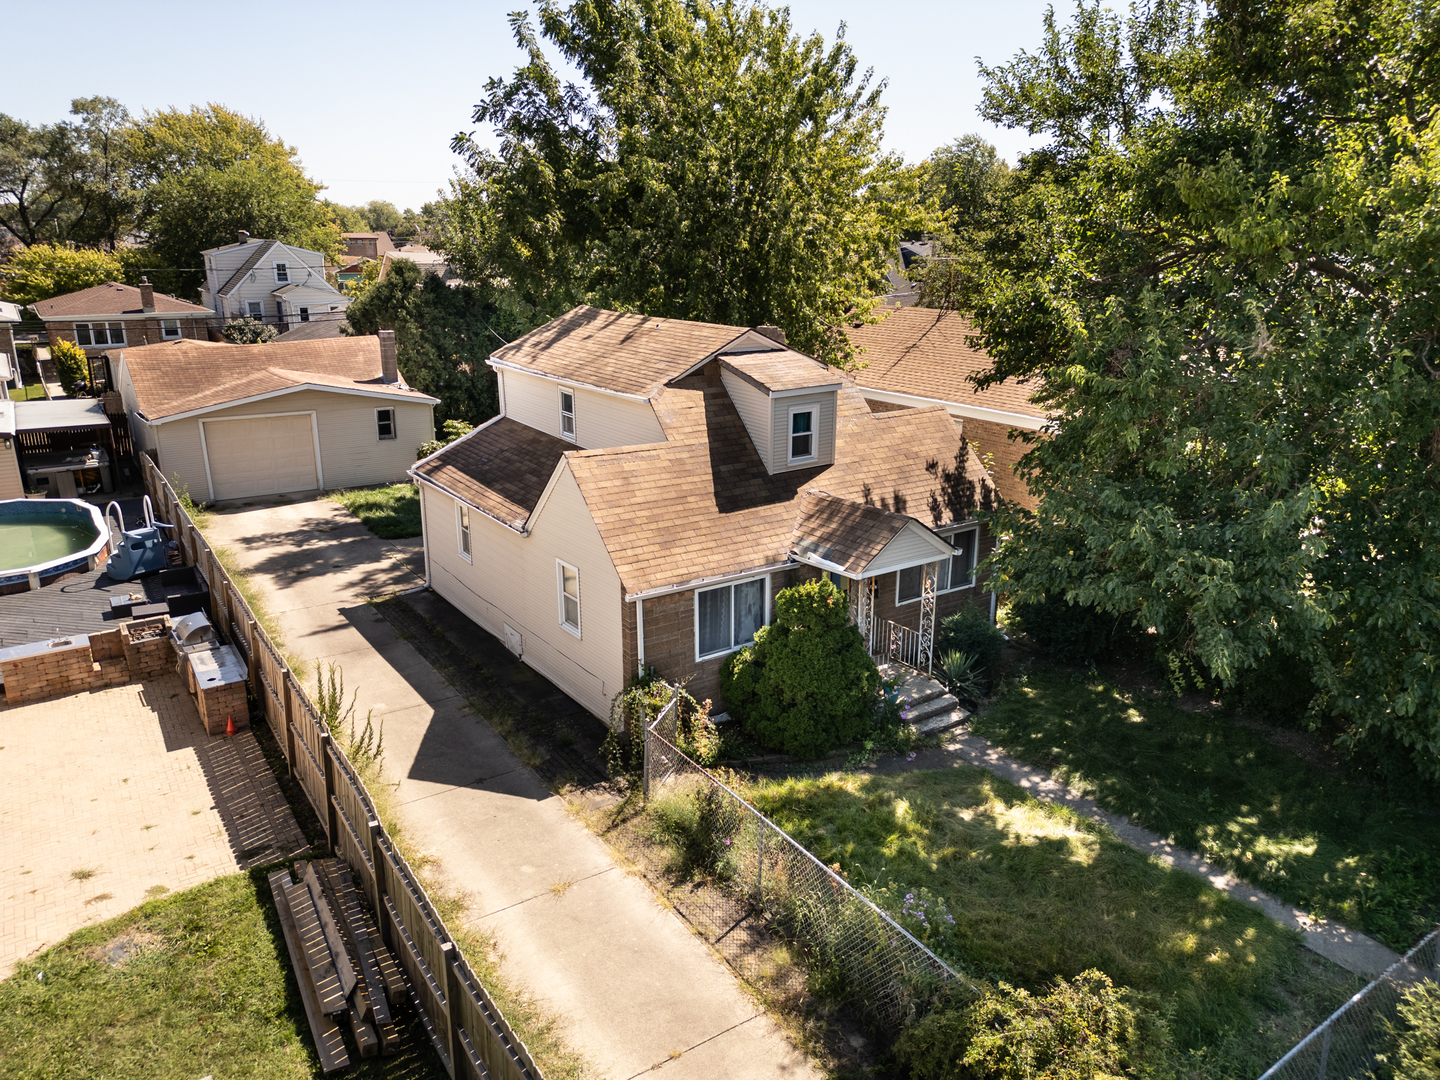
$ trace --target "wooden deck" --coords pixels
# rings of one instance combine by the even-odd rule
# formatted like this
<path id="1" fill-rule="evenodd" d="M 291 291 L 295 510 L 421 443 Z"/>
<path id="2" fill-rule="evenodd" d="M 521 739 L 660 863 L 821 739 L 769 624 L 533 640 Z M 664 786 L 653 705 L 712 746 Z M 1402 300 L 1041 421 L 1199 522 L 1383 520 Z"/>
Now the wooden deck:
<path id="1" fill-rule="evenodd" d="M 130 582 L 114 582 L 101 571 L 65 575 L 61 580 L 37 590 L 0 596 L 0 648 L 71 635 L 91 633 L 118 628 L 119 622 L 111 618 L 110 598 L 133 593 L 144 593 L 147 602 L 152 602 L 146 580 Z"/>

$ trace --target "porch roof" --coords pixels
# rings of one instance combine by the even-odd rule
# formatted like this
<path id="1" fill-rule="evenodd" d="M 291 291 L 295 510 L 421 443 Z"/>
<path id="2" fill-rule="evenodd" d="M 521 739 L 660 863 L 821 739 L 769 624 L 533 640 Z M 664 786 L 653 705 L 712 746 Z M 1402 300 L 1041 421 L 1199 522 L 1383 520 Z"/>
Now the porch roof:
<path id="1" fill-rule="evenodd" d="M 893 570 L 919 559 L 937 560 L 948 557 L 951 552 L 949 544 L 912 517 L 851 500 L 839 498 L 823 491 L 808 491 L 801 497 L 798 518 L 790 549 L 801 561 L 825 563 L 850 577 L 865 577 Z"/>

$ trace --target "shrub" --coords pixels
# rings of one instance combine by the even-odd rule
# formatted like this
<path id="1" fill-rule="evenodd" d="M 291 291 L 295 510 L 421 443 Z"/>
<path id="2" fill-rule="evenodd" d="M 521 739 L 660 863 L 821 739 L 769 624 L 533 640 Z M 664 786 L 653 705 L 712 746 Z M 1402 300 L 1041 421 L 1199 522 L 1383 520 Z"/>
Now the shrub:
<path id="1" fill-rule="evenodd" d="M 90 374 L 88 359 L 81 347 L 69 341 L 61 339 L 52 343 L 50 347 L 51 355 L 55 363 L 60 383 L 67 394 L 75 394 L 88 387 Z"/>
<path id="2" fill-rule="evenodd" d="M 1011 607 L 1011 619 L 1049 658 L 1059 663 L 1083 665 L 1093 662 L 1130 637 L 1131 628 L 1125 617 L 1103 613 L 1093 607 L 1071 603 L 1063 598 L 1047 596 L 1037 601 L 1021 601 Z"/>
<path id="3" fill-rule="evenodd" d="M 998 665 L 1006 644 L 1004 634 L 991 623 L 984 610 L 975 606 L 969 606 L 941 621 L 936 641 L 936 654 L 943 657 L 952 652 L 958 651 L 974 657 L 976 668 L 984 680 L 983 689 L 988 689 L 993 682 Z"/>
<path id="4" fill-rule="evenodd" d="M 1388 1080 L 1440 1080 L 1440 986 L 1433 982 L 1422 982 L 1406 992 L 1399 1008 L 1399 1024 L 1386 1020 L 1386 1027 L 1391 1037 L 1391 1047 L 1377 1056 L 1378 1068 L 1375 1075 Z"/>
<path id="5" fill-rule="evenodd" d="M 1059 978 L 1050 992 L 1040 997 L 1002 983 L 998 990 L 967 1006 L 934 1013 L 907 1029 L 896 1045 L 897 1056 L 909 1065 L 916 1080 L 1105 1080 L 1133 1077 L 1161 1077 L 1171 1075 L 1169 1064 L 1170 1035 L 1164 1020 L 1138 1002 L 1129 990 L 1116 990 L 1104 973 L 1090 969 L 1069 982 Z"/>
<path id="6" fill-rule="evenodd" d="M 246 315 L 227 321 L 223 327 L 222 334 L 226 341 L 236 344 L 261 344 L 271 342 L 278 336 L 278 332 L 274 326 L 264 324 L 250 316 Z"/>
<path id="7" fill-rule="evenodd" d="M 950 692 L 961 702 L 975 703 L 982 696 L 987 684 L 976 657 L 972 654 L 958 651 L 949 651 L 942 656 L 940 662 L 940 673 Z"/>
<path id="8" fill-rule="evenodd" d="M 472 431 L 474 426 L 462 420 L 450 419 L 444 422 L 442 429 L 443 438 L 436 440 L 428 440 L 417 449 L 417 461 L 427 457 Z"/>
<path id="9" fill-rule="evenodd" d="M 812 757 L 862 737 L 870 724 L 880 677 L 858 630 L 849 620 L 845 596 L 830 582 L 819 578 L 779 592 L 776 597 L 777 621 L 757 632 L 754 643 L 737 652 L 722 666 L 721 688 L 728 710 L 741 722 L 746 732 L 766 747 L 796 756 Z"/>

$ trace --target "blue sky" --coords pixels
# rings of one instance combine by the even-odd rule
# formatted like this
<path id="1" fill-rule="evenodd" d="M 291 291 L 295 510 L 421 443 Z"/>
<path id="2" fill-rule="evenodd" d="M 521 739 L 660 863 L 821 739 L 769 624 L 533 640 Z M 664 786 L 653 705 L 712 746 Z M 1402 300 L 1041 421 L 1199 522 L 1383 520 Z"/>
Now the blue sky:
<path id="1" fill-rule="evenodd" d="M 348 205 L 378 198 L 417 207 L 445 183 L 456 162 L 447 145 L 454 132 L 470 128 L 470 110 L 491 75 L 509 75 L 519 59 L 505 15 L 526 1 L 279 3 L 257 0 L 241 5 L 8 0 L 5 81 L 0 110 L 33 123 L 62 120 L 73 97 L 108 94 L 135 111 L 215 101 L 263 119 L 270 130 L 298 148 L 308 173 L 329 187 L 327 196 Z M 886 145 L 914 162 L 959 135 L 981 132 L 1010 160 L 1031 144 L 1025 132 L 996 130 L 977 115 L 983 88 L 975 57 L 994 65 L 1039 44 L 1044 0 L 912 0 L 898 4 L 879 0 L 792 0 L 789 6 L 798 31 L 821 30 L 829 40 L 842 20 L 860 62 L 888 80 Z"/>

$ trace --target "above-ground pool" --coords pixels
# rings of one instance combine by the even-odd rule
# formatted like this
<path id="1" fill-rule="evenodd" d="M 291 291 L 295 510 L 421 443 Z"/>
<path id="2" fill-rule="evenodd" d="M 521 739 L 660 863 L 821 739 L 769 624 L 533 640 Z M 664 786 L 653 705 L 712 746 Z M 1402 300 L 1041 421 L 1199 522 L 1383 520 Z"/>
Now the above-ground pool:
<path id="1" fill-rule="evenodd" d="M 105 559 L 109 540 L 109 531 L 98 508 L 78 500 L 41 500 L 20 499 L 0 501 L 0 594 L 18 592 L 51 582 L 66 572 L 90 569 Z"/>

